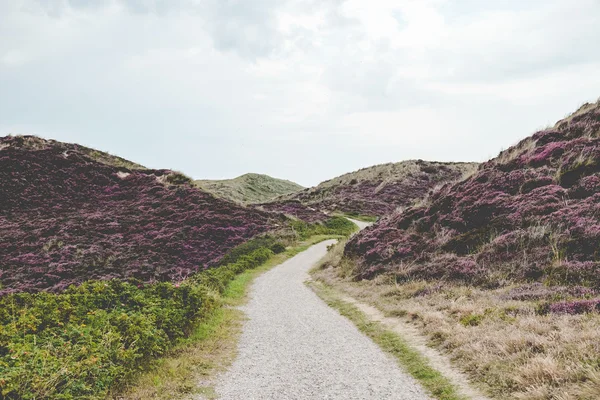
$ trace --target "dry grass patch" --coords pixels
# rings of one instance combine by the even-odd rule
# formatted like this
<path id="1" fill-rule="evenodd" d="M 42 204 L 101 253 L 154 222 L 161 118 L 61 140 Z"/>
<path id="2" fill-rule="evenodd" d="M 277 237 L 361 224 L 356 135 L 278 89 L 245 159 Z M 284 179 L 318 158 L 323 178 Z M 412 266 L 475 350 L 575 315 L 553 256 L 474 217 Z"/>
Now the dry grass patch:
<path id="1" fill-rule="evenodd" d="M 450 356 L 455 366 L 467 374 L 473 383 L 497 399 L 544 399 L 567 400 L 600 398 L 600 315 L 594 313 L 581 315 L 537 315 L 535 301 L 506 300 L 506 292 L 512 288 L 491 290 L 433 282 L 417 281 L 397 283 L 392 275 L 382 275 L 371 281 L 354 282 L 348 265 L 336 263 L 335 257 L 341 253 L 336 248 L 328 257 L 329 261 L 313 273 L 313 277 L 381 310 L 385 315 L 399 317 L 411 322 L 428 340 L 430 345 Z"/>

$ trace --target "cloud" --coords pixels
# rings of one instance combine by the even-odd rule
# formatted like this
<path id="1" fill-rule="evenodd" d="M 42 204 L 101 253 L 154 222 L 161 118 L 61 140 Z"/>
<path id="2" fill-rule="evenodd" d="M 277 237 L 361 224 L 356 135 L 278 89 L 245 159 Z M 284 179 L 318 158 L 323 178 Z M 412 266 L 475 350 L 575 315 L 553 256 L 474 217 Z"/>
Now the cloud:
<path id="1" fill-rule="evenodd" d="M 0 133 L 29 132 L 99 147 L 150 166 L 178 168 L 196 177 L 227 177 L 250 171 L 270 173 L 310 185 L 338 173 L 375 163 L 411 158 L 483 160 L 543 125 L 557 119 L 587 100 L 595 100 L 600 93 L 600 44 L 600 4 L 595 0 L 579 0 L 576 6 L 568 0 L 529 1 L 501 0 L 492 3 L 473 0 L 236 0 L 21 0 L 0 3 Z"/>

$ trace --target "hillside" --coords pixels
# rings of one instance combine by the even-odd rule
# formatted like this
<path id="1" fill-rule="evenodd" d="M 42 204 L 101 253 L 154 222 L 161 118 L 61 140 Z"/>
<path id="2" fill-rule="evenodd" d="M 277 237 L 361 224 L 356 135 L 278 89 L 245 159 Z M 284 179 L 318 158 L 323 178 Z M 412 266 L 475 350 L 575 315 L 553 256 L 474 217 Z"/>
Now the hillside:
<path id="1" fill-rule="evenodd" d="M 289 200 L 295 200 L 309 207 L 326 212 L 341 212 L 358 215 L 380 216 L 388 214 L 401 207 L 406 207 L 411 205 L 417 200 L 423 197 L 433 188 L 443 183 L 460 179 L 475 170 L 477 163 L 446 163 L 417 160 L 379 165 L 366 168 L 340 176 L 324 182 L 315 187 L 307 189 L 275 201 L 284 203 Z M 270 207 L 275 208 L 275 204 Z"/>
<path id="2" fill-rule="evenodd" d="M 480 166 L 475 174 L 463 181 L 446 185 L 436 192 L 422 205 L 391 215 L 355 237 L 346 248 L 345 255 L 360 259 L 360 276 L 370 277 L 387 269 L 407 278 L 446 279 L 493 286 L 516 281 L 538 281 L 546 284 L 579 285 L 600 289 L 599 241 L 600 237 L 600 103 L 583 105 L 577 112 L 548 129 L 536 133 Z M 600 300 L 595 300 L 588 307 L 598 304 Z"/>
<path id="3" fill-rule="evenodd" d="M 231 248 L 273 228 L 281 217 L 250 209 L 217 198 L 193 186 L 189 178 L 169 170 L 151 170 L 117 157 L 80 146 L 45 140 L 30 136 L 0 137 L 0 196 L 2 203 L 0 214 L 0 294 L 16 291 L 62 290 L 71 285 L 90 279 L 135 278 L 145 282 L 179 280 L 198 270 L 214 264 Z"/>
<path id="4" fill-rule="evenodd" d="M 305 221 L 310 223 L 321 222 L 326 220 L 330 217 L 318 208 L 306 205 L 295 199 L 280 199 L 270 202 L 252 205 L 254 208 L 275 213 L 281 213 L 289 217 Z"/>
<path id="5" fill-rule="evenodd" d="M 203 189 L 219 197 L 240 203 L 246 204 L 261 203 L 266 202 L 279 196 L 301 191 L 303 187 L 293 182 L 286 180 L 274 178 L 267 175 L 260 174 L 248 173 L 233 179 L 221 180 L 196 180 L 195 183 Z"/>

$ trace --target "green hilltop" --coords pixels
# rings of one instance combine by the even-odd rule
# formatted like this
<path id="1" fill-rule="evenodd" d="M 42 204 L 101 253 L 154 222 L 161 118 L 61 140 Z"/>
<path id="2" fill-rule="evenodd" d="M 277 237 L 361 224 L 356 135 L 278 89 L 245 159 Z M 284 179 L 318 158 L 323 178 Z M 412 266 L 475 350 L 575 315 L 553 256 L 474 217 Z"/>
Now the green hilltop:
<path id="1" fill-rule="evenodd" d="M 238 203 L 250 204 L 266 202 L 280 196 L 296 192 L 304 189 L 304 187 L 291 181 L 274 178 L 264 174 L 248 173 L 235 178 L 223 180 L 196 180 L 195 183 L 201 188 L 219 197 L 231 200 Z"/>

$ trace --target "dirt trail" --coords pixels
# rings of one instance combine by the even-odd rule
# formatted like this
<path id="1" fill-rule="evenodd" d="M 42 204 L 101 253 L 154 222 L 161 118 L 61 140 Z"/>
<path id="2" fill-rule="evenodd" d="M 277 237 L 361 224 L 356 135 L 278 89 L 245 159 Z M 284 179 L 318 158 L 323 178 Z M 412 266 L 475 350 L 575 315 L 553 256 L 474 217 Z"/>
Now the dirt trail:
<path id="1" fill-rule="evenodd" d="M 218 381 L 216 390 L 221 399 L 345 399 L 377 399 L 420 400 L 429 399 L 422 388 L 399 368 L 395 361 L 364 335 L 350 322 L 325 304 L 304 283 L 308 278 L 308 270 L 326 254 L 326 247 L 336 241 L 326 241 L 314 246 L 261 276 L 253 284 L 250 301 L 243 309 L 248 317 L 239 345 L 238 356 L 231 368 Z"/>

